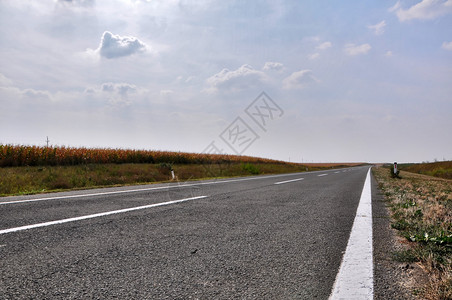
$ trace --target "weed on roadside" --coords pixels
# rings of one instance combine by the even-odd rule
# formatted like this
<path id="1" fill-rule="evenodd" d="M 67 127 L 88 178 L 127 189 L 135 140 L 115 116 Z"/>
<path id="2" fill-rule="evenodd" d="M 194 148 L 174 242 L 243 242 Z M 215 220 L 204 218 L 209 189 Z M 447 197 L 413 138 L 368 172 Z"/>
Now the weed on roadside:
<path id="1" fill-rule="evenodd" d="M 396 178 L 391 175 L 389 168 L 373 168 L 373 173 L 379 184 L 385 196 L 391 215 L 391 226 L 398 231 L 400 236 L 404 237 L 409 249 L 407 249 L 394 253 L 394 260 L 405 263 L 418 263 L 423 270 L 428 274 L 429 282 L 417 291 L 424 299 L 452 299 L 452 212 L 451 208 L 452 198 L 451 190 L 452 186 L 452 181 L 427 176 L 408 173 L 402 171 L 402 178 Z"/>

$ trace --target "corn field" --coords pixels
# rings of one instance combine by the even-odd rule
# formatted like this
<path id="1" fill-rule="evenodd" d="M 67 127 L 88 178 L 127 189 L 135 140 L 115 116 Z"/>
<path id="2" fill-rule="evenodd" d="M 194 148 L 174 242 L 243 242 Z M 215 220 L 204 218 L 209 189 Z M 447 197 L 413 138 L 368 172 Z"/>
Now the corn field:
<path id="1" fill-rule="evenodd" d="M 93 164 L 102 164 L 113 163 L 117 164 L 128 163 L 149 163 L 156 164 L 160 163 L 181 164 L 202 164 L 225 163 L 279 163 L 283 164 L 285 162 L 246 156 L 207 154 L 161 151 L 122 149 L 98 148 L 80 148 L 60 146 L 56 147 L 45 147 L 20 145 L 0 144 L 0 167 L 31 166 L 45 166 Z"/>

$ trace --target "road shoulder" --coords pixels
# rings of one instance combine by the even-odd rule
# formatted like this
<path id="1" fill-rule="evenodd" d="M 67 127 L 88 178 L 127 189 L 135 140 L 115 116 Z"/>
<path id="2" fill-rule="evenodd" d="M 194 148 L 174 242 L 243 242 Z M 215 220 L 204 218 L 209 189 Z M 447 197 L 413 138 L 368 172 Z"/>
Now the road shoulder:
<path id="1" fill-rule="evenodd" d="M 371 176 L 372 192 L 373 230 L 373 235 L 374 275 L 374 299 L 413 299 L 413 295 L 411 291 L 408 283 L 413 275 L 413 266 L 394 261 L 393 256 L 394 252 L 403 249 L 400 241 L 394 229 L 391 228 L 390 218 L 388 209 L 385 203 L 384 196 L 380 190 L 374 176 Z"/>

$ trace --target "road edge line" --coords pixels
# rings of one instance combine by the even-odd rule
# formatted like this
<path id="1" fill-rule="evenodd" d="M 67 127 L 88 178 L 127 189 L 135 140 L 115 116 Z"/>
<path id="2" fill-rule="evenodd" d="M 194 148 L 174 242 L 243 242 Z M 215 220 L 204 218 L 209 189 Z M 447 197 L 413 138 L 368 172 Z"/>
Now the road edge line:
<path id="1" fill-rule="evenodd" d="M 371 169 L 369 168 L 363 188 L 356 214 L 350 235 L 345 253 L 330 296 L 329 300 L 346 299 L 373 299 L 374 290 L 373 283 L 373 247 L 372 218 Z"/>

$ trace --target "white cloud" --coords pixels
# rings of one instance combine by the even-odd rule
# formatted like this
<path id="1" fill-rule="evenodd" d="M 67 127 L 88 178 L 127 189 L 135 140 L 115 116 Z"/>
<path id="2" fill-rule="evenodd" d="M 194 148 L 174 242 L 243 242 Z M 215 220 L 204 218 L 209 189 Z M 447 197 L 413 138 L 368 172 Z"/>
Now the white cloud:
<path id="1" fill-rule="evenodd" d="M 283 64 L 278 62 L 266 62 L 263 68 L 263 70 L 272 70 L 281 71 L 283 68 Z"/>
<path id="2" fill-rule="evenodd" d="M 421 20 L 429 20 L 434 19 L 452 12 L 452 0 L 445 0 L 447 1 L 439 0 L 422 0 L 422 1 L 414 5 L 407 9 L 402 9 L 399 1 L 390 10 L 391 12 L 395 12 L 400 22 L 418 19 Z"/>
<path id="3" fill-rule="evenodd" d="M 95 2 L 94 0 L 58 0 L 57 3 L 61 5 L 67 5 L 84 6 L 93 6 Z"/>
<path id="4" fill-rule="evenodd" d="M 137 99 L 137 94 L 143 94 L 143 90 L 136 87 L 135 85 L 127 83 L 118 83 L 106 82 L 99 86 L 91 87 L 85 89 L 85 96 L 89 97 L 89 99 L 95 99 L 99 101 L 108 100 L 109 103 L 115 105 L 119 104 L 124 105 L 122 104 L 128 105 L 132 103 L 132 99 L 135 100 Z"/>
<path id="5" fill-rule="evenodd" d="M 385 19 L 377 24 L 373 25 L 369 25 L 368 28 L 375 31 L 373 32 L 377 35 L 382 35 L 384 32 L 386 24 Z"/>
<path id="6" fill-rule="evenodd" d="M 232 71 L 225 69 L 207 79 L 207 83 L 211 86 L 205 91 L 210 92 L 214 92 L 220 89 L 224 89 L 232 91 L 236 91 L 245 89 L 250 87 L 255 86 L 263 81 L 265 76 L 263 72 L 256 70 L 249 65 L 245 64 L 240 67 L 236 70 Z"/>
<path id="7" fill-rule="evenodd" d="M 393 12 L 397 10 L 401 7 L 400 1 L 398 1 L 395 5 L 388 9 L 389 12 Z"/>
<path id="8" fill-rule="evenodd" d="M 38 105 L 49 104 L 57 100 L 54 95 L 49 92 L 50 91 L 31 89 L 21 89 L 14 86 L 5 86 L 0 88 L 0 103 L 3 107 L 13 106 L 11 107 L 23 106 L 28 107 L 31 105 Z M 14 101 L 10 100 L 14 99 Z M 4 103 L 1 102 L 4 101 Z"/>
<path id="9" fill-rule="evenodd" d="M 174 92 L 173 90 L 166 89 L 168 90 L 161 90 L 160 93 L 161 96 L 169 96 L 175 93 Z"/>
<path id="10" fill-rule="evenodd" d="M 135 85 L 130 84 L 126 83 L 113 83 L 109 82 L 107 83 L 103 83 L 102 86 L 102 91 L 105 92 L 112 92 L 122 96 L 125 97 L 129 94 L 127 93 L 132 93 L 136 91 L 137 90 Z"/>
<path id="11" fill-rule="evenodd" d="M 198 78 L 195 76 L 189 76 L 185 79 L 185 83 L 190 83 L 196 80 Z"/>
<path id="12" fill-rule="evenodd" d="M 445 42 L 442 44 L 442 48 L 446 50 L 452 51 L 452 41 L 450 42 Z"/>
<path id="13" fill-rule="evenodd" d="M 387 51 L 385 54 L 385 56 L 389 57 L 393 56 L 393 55 L 392 51 Z"/>
<path id="14" fill-rule="evenodd" d="M 320 57 L 320 54 L 318 53 L 314 53 L 310 55 L 307 57 L 311 60 L 314 60 Z"/>
<path id="15" fill-rule="evenodd" d="M 314 83 L 318 82 L 318 81 L 313 75 L 312 71 L 310 70 L 302 70 L 293 73 L 283 80 L 283 85 L 284 89 L 302 89 Z"/>
<path id="16" fill-rule="evenodd" d="M 31 99 L 37 99 L 48 100 L 52 100 L 52 94 L 51 96 L 50 92 L 46 91 L 31 89 L 26 89 L 21 91 L 21 93 L 25 96 L 30 98 Z"/>
<path id="17" fill-rule="evenodd" d="M 368 52 L 371 48 L 372 47 L 368 44 L 357 45 L 353 44 L 346 44 L 344 47 L 344 49 L 345 53 L 351 56 L 359 55 L 368 53 Z"/>
<path id="18" fill-rule="evenodd" d="M 108 31 L 104 32 L 99 46 L 94 52 L 99 54 L 102 57 L 109 59 L 133 55 L 133 54 L 143 52 L 147 50 L 148 46 L 137 38 L 136 37 L 124 36 L 115 35 Z M 94 51 L 88 48 L 88 52 L 92 52 Z"/>
<path id="19" fill-rule="evenodd" d="M 327 41 L 328 42 L 325 42 L 317 46 L 316 49 L 321 50 L 325 50 L 331 47 L 332 47 L 332 43 Z"/>
<path id="20" fill-rule="evenodd" d="M 322 39 L 318 36 L 309 36 L 304 38 L 303 37 L 303 41 L 310 42 L 318 42 Z"/>
<path id="21" fill-rule="evenodd" d="M 12 85 L 12 81 L 1 73 L 0 74 L 0 86 L 8 86 Z"/>

